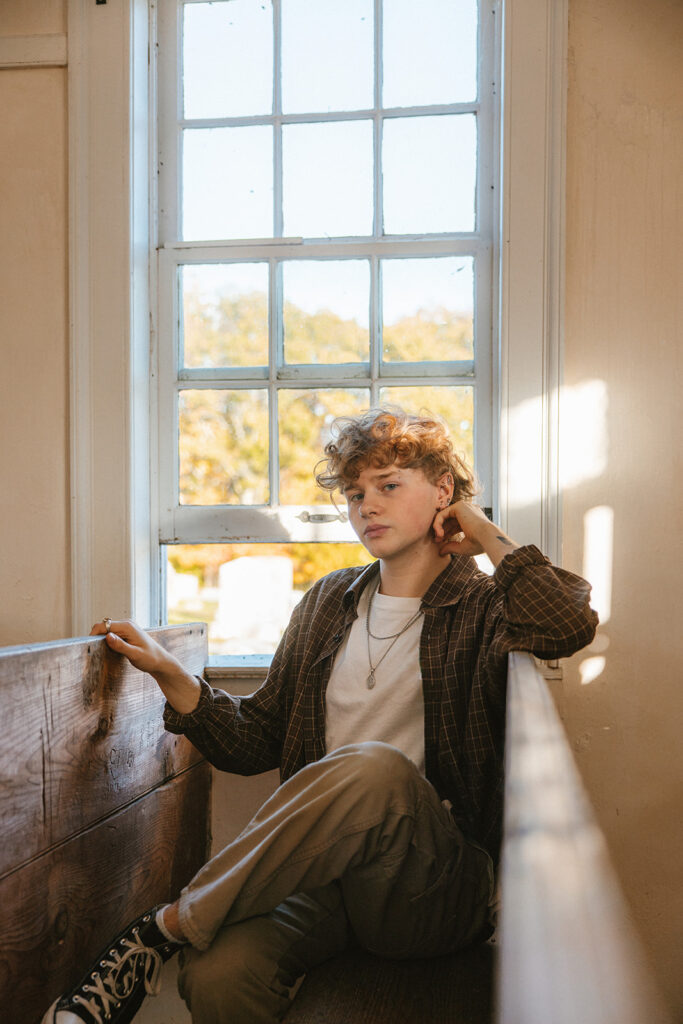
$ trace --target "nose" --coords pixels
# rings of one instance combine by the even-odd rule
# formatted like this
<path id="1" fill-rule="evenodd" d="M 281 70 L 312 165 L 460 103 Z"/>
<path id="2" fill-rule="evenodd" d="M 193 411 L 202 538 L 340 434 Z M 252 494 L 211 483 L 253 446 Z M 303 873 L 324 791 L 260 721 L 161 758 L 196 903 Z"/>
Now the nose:
<path id="1" fill-rule="evenodd" d="M 361 518 L 367 518 L 372 515 L 376 515 L 378 512 L 378 506 L 377 497 L 371 495 L 366 492 L 361 503 L 359 511 Z"/>

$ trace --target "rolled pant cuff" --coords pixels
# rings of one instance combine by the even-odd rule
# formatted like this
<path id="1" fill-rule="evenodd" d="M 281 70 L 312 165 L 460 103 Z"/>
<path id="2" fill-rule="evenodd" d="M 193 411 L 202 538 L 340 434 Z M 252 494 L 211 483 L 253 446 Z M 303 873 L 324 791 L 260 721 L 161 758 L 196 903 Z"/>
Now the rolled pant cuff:
<path id="1" fill-rule="evenodd" d="M 178 913 L 180 925 L 183 933 L 187 938 L 191 945 L 199 951 L 204 952 L 208 950 L 213 940 L 214 936 L 201 931 L 195 924 L 192 917 L 191 897 L 191 893 L 185 890 L 181 894 L 178 903 Z"/>

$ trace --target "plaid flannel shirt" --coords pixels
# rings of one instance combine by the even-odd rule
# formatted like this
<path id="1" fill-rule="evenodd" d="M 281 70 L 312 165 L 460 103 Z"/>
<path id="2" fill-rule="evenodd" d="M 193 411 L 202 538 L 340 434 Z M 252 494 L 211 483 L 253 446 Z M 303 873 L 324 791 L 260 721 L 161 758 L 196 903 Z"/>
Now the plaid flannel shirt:
<path id="1" fill-rule="evenodd" d="M 502 829 L 503 768 L 507 655 L 512 650 L 530 651 L 544 660 L 567 656 L 592 641 L 598 618 L 588 605 L 590 586 L 584 579 L 554 566 L 533 546 L 524 546 L 506 555 L 492 577 L 480 571 L 472 557 L 455 557 L 422 597 L 424 617 L 420 643 L 420 660 L 425 706 L 425 739 L 426 775 L 442 799 L 450 801 L 454 818 L 465 834 L 486 848 L 497 861 Z M 355 617 L 361 591 L 380 569 L 377 562 L 363 568 L 342 569 L 321 579 L 305 595 L 295 609 L 263 685 L 251 696 L 239 697 L 211 688 L 203 679 L 199 704 L 193 712 L 181 716 L 167 704 L 164 717 L 167 730 L 185 734 L 216 768 L 247 775 L 278 768 L 283 782 L 305 765 L 325 756 L 325 693 L 335 655 Z"/>

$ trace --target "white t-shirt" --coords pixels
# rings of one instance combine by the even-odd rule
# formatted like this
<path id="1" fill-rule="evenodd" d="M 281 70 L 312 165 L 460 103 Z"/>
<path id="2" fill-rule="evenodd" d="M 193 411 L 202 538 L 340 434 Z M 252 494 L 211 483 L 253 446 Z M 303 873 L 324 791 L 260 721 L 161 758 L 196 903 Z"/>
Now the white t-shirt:
<path id="1" fill-rule="evenodd" d="M 370 639 L 370 648 L 376 681 L 374 688 L 368 688 L 367 681 L 370 671 L 366 625 L 366 614 L 372 584 L 365 588 L 359 600 L 358 615 L 336 655 L 326 693 L 326 747 L 328 753 L 347 744 L 373 740 L 386 742 L 398 748 L 409 757 L 424 775 L 425 768 L 424 723 L 424 704 L 419 657 L 419 646 L 424 617 L 420 614 L 414 623 L 395 641 Z M 373 599 L 370 627 L 374 634 L 385 637 L 398 632 L 420 608 L 421 598 L 392 597 L 376 593 Z"/>

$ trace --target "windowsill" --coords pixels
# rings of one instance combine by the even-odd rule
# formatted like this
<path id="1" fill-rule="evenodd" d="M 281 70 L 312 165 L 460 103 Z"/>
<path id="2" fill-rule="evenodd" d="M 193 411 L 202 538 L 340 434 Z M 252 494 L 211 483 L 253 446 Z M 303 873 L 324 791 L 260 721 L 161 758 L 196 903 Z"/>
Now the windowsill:
<path id="1" fill-rule="evenodd" d="M 204 674 L 208 682 L 224 680 L 241 680 L 262 681 L 265 677 L 270 666 L 273 656 L 269 654 L 258 655 L 253 654 L 240 656 L 218 655 L 210 655 L 207 664 Z"/>
<path id="2" fill-rule="evenodd" d="M 272 661 L 272 655 L 268 654 L 259 655 L 254 654 L 240 656 L 210 655 L 205 670 L 205 676 L 208 682 L 243 680 L 261 682 L 265 677 Z M 546 680 L 553 681 L 561 680 L 563 676 L 561 663 L 557 662 L 547 662 L 536 659 L 537 666 Z"/>

